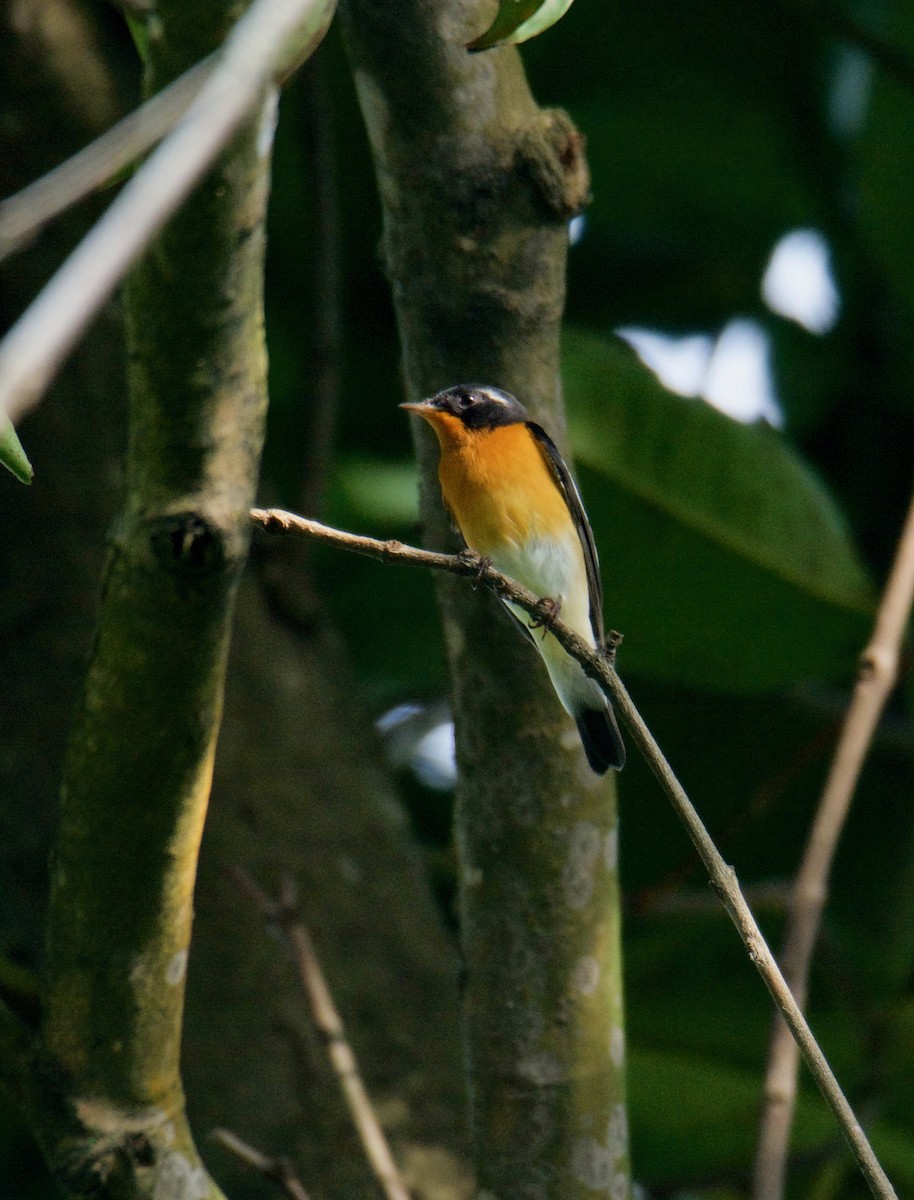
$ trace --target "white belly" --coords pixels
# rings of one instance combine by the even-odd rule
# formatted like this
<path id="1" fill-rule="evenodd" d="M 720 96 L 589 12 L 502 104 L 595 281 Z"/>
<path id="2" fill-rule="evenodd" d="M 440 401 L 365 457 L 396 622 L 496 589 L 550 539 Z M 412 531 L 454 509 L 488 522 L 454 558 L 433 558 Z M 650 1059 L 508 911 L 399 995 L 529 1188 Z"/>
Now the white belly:
<path id="1" fill-rule="evenodd" d="M 560 603 L 560 619 L 592 646 L 595 645 L 590 619 L 588 586 L 582 550 L 578 541 L 541 537 L 527 540 L 522 546 L 502 546 L 490 557 L 495 567 L 542 598 L 550 598 Z M 521 610 L 517 615 L 529 626 L 533 619 Z"/>
<path id="2" fill-rule="evenodd" d="M 543 537 L 526 541 L 522 547 L 503 546 L 490 557 L 495 567 L 540 597 L 553 599 L 560 604 L 559 618 L 591 646 L 596 646 L 590 619 L 588 586 L 582 551 L 579 543 Z M 582 706 L 595 707 L 605 703 L 598 685 L 587 677 L 578 663 L 567 654 L 552 634 L 541 628 L 534 628 L 535 621 L 526 611 L 509 602 L 504 602 L 514 615 L 532 631 L 534 643 L 546 666 L 554 689 L 569 715 L 576 716 Z"/>

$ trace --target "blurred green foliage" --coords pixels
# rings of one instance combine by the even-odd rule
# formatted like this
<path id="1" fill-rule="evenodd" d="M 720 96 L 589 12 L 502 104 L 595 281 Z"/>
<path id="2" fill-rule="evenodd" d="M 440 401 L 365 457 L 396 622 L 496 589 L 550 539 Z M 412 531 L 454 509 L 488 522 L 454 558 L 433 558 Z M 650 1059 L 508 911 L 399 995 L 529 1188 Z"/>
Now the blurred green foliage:
<path id="1" fill-rule="evenodd" d="M 522 52 L 539 101 L 567 108 L 587 137 L 594 189 L 583 238 L 571 251 L 565 357 L 570 431 L 605 573 L 608 625 L 626 634 L 618 665 L 643 713 L 744 885 L 787 881 L 797 864 L 914 478 L 914 221 L 914 89 L 910 78 L 834 32 L 834 13 L 851 17 L 914 65 L 914 14 L 906 0 L 866 0 L 839 10 L 825 3 L 668 0 L 609 5 L 580 0 L 557 26 Z M 378 251 L 380 220 L 372 167 L 337 29 L 281 101 L 268 270 L 272 409 L 264 477 L 265 500 L 295 507 L 315 428 L 317 368 L 327 351 L 314 332 L 335 302 L 318 250 L 332 236 L 340 247 L 336 430 L 329 484 L 316 516 L 361 532 L 417 539 L 416 479 L 401 398 L 394 314 Z M 753 1145 L 771 1006 L 648 771 L 634 756 L 620 779 L 633 1138 L 635 1176 L 658 1195 L 743 1196 Z M 914 1061 L 914 740 L 907 675 L 879 732 L 841 847 L 812 986 L 811 1020 L 900 1192 L 914 1191 L 914 1121 L 909 1097 Z M 444 656 L 429 577 L 316 548 L 313 567 L 374 708 L 440 695 L 446 687 Z M 767 331 L 785 431 L 738 425 L 700 402 L 671 395 L 612 334 L 619 325 L 640 325 L 672 333 L 717 332 L 736 315 L 753 318 Z M 842 309 L 834 330 L 817 337 L 765 308 L 759 282 L 775 242 L 797 226 L 817 228 L 828 241 Z M 789 1195 L 847 1200 L 867 1194 L 813 1086 L 803 1078 Z M 448 837 L 447 806 L 410 780 L 406 790 L 437 872 Z M 329 209 L 316 197 L 314 119 L 327 122 L 336 187 Z M 776 949 L 782 929 L 782 887 L 761 918 Z"/>

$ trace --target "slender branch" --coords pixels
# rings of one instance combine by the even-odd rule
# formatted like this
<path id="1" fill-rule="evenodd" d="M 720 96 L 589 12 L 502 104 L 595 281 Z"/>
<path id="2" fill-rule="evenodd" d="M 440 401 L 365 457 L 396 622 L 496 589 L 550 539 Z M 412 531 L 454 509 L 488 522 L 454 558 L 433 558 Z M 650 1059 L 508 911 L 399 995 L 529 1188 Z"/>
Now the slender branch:
<path id="1" fill-rule="evenodd" d="M 487 562 L 470 553 L 448 555 L 407 546 L 397 541 L 382 541 L 334 529 L 317 522 L 275 509 L 254 509 L 251 518 L 270 532 L 296 532 L 383 561 L 427 567 L 477 579 L 503 599 L 509 599 L 539 620 L 549 620 L 551 633 L 612 699 L 629 732 L 682 821 L 728 914 L 736 927 L 752 960 L 792 1033 L 815 1080 L 846 1137 L 873 1195 L 883 1200 L 895 1200 L 896 1195 L 777 964 L 741 892 L 734 870 L 725 863 L 696 811 L 607 657 L 595 652 L 552 613 L 554 607 L 498 572 Z"/>
<path id="2" fill-rule="evenodd" d="M 283 933 L 292 952 L 303 988 L 309 1000 L 315 1025 L 326 1042 L 328 1054 L 365 1153 L 387 1200 L 412 1200 L 391 1153 L 384 1133 L 362 1080 L 354 1053 L 346 1037 L 345 1030 L 319 962 L 311 939 L 298 910 L 294 884 L 288 878 L 284 883 L 279 903 L 272 901 L 246 872 L 237 869 L 232 874 L 268 920 L 275 922 Z"/>
<path id="3" fill-rule="evenodd" d="M 335 7 L 335 0 L 255 0 L 227 37 L 211 74 L 182 119 L 120 193 L 102 217 L 0 343 L 0 408 L 15 421 L 35 406 L 74 343 L 157 232 L 181 204 L 267 88 L 287 53 L 291 38 L 310 40 L 312 50 L 322 37 Z"/>
<path id="4" fill-rule="evenodd" d="M 23 247 L 36 236 L 47 223 L 95 191 L 109 184 L 124 170 L 139 159 L 167 134 L 184 114 L 212 70 L 214 60 L 207 58 L 183 74 L 80 151 L 42 177 L 0 203 L 0 262 Z"/>
<path id="5" fill-rule="evenodd" d="M 270 1158 L 246 1142 L 229 1129 L 217 1128 L 212 1131 L 211 1137 L 239 1159 L 257 1171 L 267 1180 L 276 1184 L 285 1191 L 290 1200 L 310 1200 L 309 1195 L 297 1175 L 290 1161 L 285 1158 Z"/>
<path id="6" fill-rule="evenodd" d="M 865 759 L 883 709 L 896 682 L 900 649 L 914 600 L 914 503 L 912 499 L 869 643 L 861 658 L 857 681 L 799 871 L 793 886 L 781 963 L 785 977 L 799 1006 L 805 1006 L 811 961 L 828 892 L 831 865 Z M 797 1048 L 782 1020 L 776 1018 L 771 1038 L 764 1085 L 764 1103 L 753 1175 L 754 1200 L 780 1200 L 784 1189 L 788 1149 L 797 1089 Z"/>
<path id="7" fill-rule="evenodd" d="M 251 509 L 252 520 L 270 533 L 299 533 L 318 541 L 332 544 L 385 563 L 392 562 L 443 571 L 472 579 L 486 585 L 500 598 L 514 601 L 540 620 L 554 615 L 554 606 L 546 603 L 496 570 L 485 560 L 468 551 L 457 555 L 425 550 L 407 545 L 397 540 L 381 540 L 340 530 L 280 509 Z M 575 641 L 580 653 L 575 655 L 586 669 L 593 655 L 584 642 L 557 619 L 551 629 L 567 649 L 567 645 L 560 632 Z"/>

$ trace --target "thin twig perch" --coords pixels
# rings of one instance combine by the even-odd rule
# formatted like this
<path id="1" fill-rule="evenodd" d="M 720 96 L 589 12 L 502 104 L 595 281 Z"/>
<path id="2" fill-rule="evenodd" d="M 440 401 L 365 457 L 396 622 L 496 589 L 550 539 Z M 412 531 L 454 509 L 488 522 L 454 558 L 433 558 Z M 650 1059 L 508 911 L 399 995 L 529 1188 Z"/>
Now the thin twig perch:
<path id="1" fill-rule="evenodd" d="M 279 902 L 274 902 L 246 872 L 237 869 L 232 873 L 240 886 L 251 898 L 266 918 L 278 926 L 291 949 L 303 988 L 308 998 L 314 1023 L 325 1041 L 328 1054 L 355 1127 L 375 1176 L 388 1200 L 412 1200 L 395 1162 L 361 1077 L 355 1056 L 345 1034 L 345 1030 L 307 930 L 299 912 L 294 884 L 289 878 L 284 882 Z"/>
<path id="2" fill-rule="evenodd" d="M 266 1179 L 280 1187 L 291 1200 L 310 1200 L 309 1195 L 297 1175 L 289 1160 L 284 1158 L 270 1158 L 246 1142 L 231 1130 L 216 1127 L 212 1132 L 211 1137 L 243 1162 L 250 1166 Z"/>
<path id="3" fill-rule="evenodd" d="M 614 702 L 630 734 L 653 771 L 687 831 L 709 875 L 709 880 L 735 925 L 753 962 L 793 1035 L 820 1090 L 846 1136 L 871 1191 L 880 1200 L 897 1200 L 896 1194 L 794 998 L 742 894 L 734 870 L 725 863 L 692 804 L 608 659 L 595 652 L 555 616 L 551 606 L 471 553 L 452 555 L 414 548 L 397 541 L 382 541 L 337 530 L 312 520 L 277 509 L 253 509 L 251 519 L 271 533 L 297 533 L 386 562 L 395 562 L 441 570 L 480 581 L 502 599 L 510 599 L 539 620 L 550 619 L 550 631 Z"/>
<path id="4" fill-rule="evenodd" d="M 792 893 L 781 961 L 783 973 L 799 1006 L 805 1006 L 812 955 L 827 897 L 831 865 L 864 762 L 884 706 L 896 682 L 900 648 L 914 601 L 914 503 L 912 499 L 869 643 L 863 653 L 855 688 Z M 782 1019 L 776 1018 L 771 1038 L 764 1085 L 764 1104 L 753 1176 L 753 1200 L 778 1200 L 783 1195 L 788 1149 L 797 1089 L 797 1049 Z"/>

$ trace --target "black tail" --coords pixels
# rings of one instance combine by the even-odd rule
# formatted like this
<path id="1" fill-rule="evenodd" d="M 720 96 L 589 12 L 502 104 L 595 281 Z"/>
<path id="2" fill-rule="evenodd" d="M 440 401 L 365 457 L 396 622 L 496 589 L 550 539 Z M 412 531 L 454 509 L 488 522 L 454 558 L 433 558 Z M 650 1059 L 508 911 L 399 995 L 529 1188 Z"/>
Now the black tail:
<path id="1" fill-rule="evenodd" d="M 626 757 L 624 745 L 612 706 L 608 705 L 604 708 L 582 710 L 575 719 L 586 756 L 593 771 L 601 776 L 610 768 L 621 770 L 624 765 Z"/>

